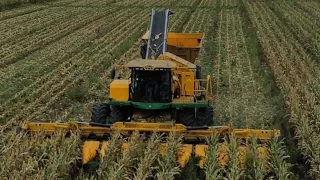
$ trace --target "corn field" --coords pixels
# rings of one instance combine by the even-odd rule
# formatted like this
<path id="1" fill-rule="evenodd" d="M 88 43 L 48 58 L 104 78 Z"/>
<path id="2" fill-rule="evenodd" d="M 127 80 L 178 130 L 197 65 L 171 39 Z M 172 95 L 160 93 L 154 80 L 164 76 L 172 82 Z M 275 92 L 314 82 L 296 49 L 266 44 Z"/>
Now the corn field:
<path id="1" fill-rule="evenodd" d="M 0 179 L 187 179 L 320 179 L 320 70 L 319 66 L 320 52 L 320 2 L 315 0 L 277 0 L 273 1 L 261 0 L 168 0 L 161 1 L 151 0 L 52 0 L 48 1 L 2 0 L 0 6 Z M 122 138 L 119 133 L 114 134 L 104 157 L 96 160 L 85 167 L 81 164 L 81 141 L 76 131 L 67 139 L 61 132 L 48 139 L 41 134 L 36 135 L 16 134 L 15 127 L 20 125 L 25 120 L 45 122 L 66 122 L 70 120 L 89 120 L 91 107 L 96 102 L 104 102 L 108 100 L 108 87 L 111 81 L 109 76 L 113 63 L 124 63 L 140 58 L 140 38 L 148 28 L 151 8 L 161 9 L 168 8 L 175 13 L 169 19 L 169 32 L 203 32 L 205 36 L 196 64 L 202 66 L 205 73 L 213 76 L 214 102 L 214 125 L 229 125 L 235 128 L 281 129 L 281 140 L 274 138 L 262 145 L 253 137 L 248 146 L 245 165 L 240 166 L 239 148 L 242 144 L 239 140 L 231 136 L 227 145 L 223 145 L 228 151 L 229 161 L 226 167 L 221 167 L 218 162 L 221 143 L 214 134 L 206 141 L 209 146 L 203 169 L 198 168 L 199 158 L 192 157 L 186 167 L 180 167 L 176 161 L 177 157 L 176 151 L 183 142 L 181 137 L 171 133 L 167 138 L 168 153 L 165 157 L 159 153 L 163 138 L 160 134 L 154 134 L 144 140 L 135 133 L 128 139 Z M 261 146 L 267 147 L 269 156 L 265 160 L 258 155 Z M 118 71 L 116 76 L 129 77 L 128 71 Z M 124 141 L 130 144 L 130 148 L 123 150 L 121 145 Z"/>

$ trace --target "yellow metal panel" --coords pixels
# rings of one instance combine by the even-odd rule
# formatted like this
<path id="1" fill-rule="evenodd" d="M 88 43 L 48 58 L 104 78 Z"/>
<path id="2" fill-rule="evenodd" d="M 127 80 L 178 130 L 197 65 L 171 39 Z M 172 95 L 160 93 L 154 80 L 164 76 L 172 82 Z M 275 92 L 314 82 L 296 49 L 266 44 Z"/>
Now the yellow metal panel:
<path id="1" fill-rule="evenodd" d="M 160 152 L 161 155 L 165 156 L 167 153 L 168 144 L 166 143 L 161 143 L 159 148 Z"/>
<path id="2" fill-rule="evenodd" d="M 103 141 L 101 146 L 100 155 L 102 157 L 104 157 L 105 153 L 106 149 L 107 150 L 109 142 L 107 141 Z"/>
<path id="3" fill-rule="evenodd" d="M 249 150 L 250 149 L 246 146 L 242 145 L 243 146 L 238 147 L 237 158 L 238 156 L 239 164 L 240 168 L 244 168 L 245 167 L 245 163 L 246 155 Z"/>
<path id="4" fill-rule="evenodd" d="M 195 148 L 195 153 L 196 157 L 200 157 L 199 166 L 201 168 L 205 167 L 204 166 L 205 160 L 207 158 L 206 156 L 206 152 L 208 148 L 208 145 L 196 145 Z"/>
<path id="5" fill-rule="evenodd" d="M 259 146 L 257 149 L 258 150 L 258 154 L 261 159 L 265 159 L 269 156 L 269 152 L 267 147 L 263 146 Z"/>
<path id="6" fill-rule="evenodd" d="M 204 38 L 204 34 L 202 33 L 168 33 L 167 42 L 168 46 L 169 45 L 186 48 L 199 48 L 201 44 L 201 40 Z"/>
<path id="7" fill-rule="evenodd" d="M 228 148 L 227 144 L 222 143 L 218 145 L 218 163 L 220 167 L 226 167 L 228 165 L 229 159 Z"/>
<path id="8" fill-rule="evenodd" d="M 129 99 L 129 85 L 130 81 L 128 80 L 114 80 L 110 85 L 110 96 L 108 96 L 114 100 L 123 101 L 128 101 Z"/>
<path id="9" fill-rule="evenodd" d="M 129 143 L 122 143 L 122 150 L 125 151 L 129 150 Z"/>
<path id="10" fill-rule="evenodd" d="M 182 88 L 181 93 L 183 95 L 188 95 L 193 96 L 194 94 L 194 86 L 195 88 L 194 83 L 195 77 L 194 72 L 181 72 L 181 84 Z"/>
<path id="11" fill-rule="evenodd" d="M 192 153 L 192 150 L 193 148 L 191 144 L 182 144 L 178 149 L 178 162 L 179 164 L 182 168 L 185 167 L 189 160 Z"/>
<path id="12" fill-rule="evenodd" d="M 85 141 L 83 145 L 82 152 L 82 160 L 83 164 L 85 164 L 89 162 L 91 160 L 96 157 L 98 148 L 99 148 L 100 142 L 101 141 Z"/>
<path id="13" fill-rule="evenodd" d="M 167 44 L 170 45 L 187 48 L 199 48 L 201 45 L 201 41 L 204 37 L 204 34 L 202 33 L 180 33 L 168 32 L 167 39 Z M 142 39 L 146 40 L 149 39 L 150 33 L 149 29 L 142 37 Z"/>

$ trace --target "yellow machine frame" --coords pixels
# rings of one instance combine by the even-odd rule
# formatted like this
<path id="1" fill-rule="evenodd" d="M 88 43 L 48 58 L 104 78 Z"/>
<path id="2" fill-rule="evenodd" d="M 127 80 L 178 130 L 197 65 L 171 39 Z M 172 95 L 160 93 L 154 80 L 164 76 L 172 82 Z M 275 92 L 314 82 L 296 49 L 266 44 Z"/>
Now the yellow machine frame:
<path id="1" fill-rule="evenodd" d="M 106 127 L 97 126 L 89 123 L 72 121 L 68 123 L 35 123 L 27 121 L 21 126 L 24 131 L 35 133 L 44 132 L 48 135 L 52 135 L 54 132 L 63 131 L 66 133 L 79 130 L 82 137 L 88 137 L 93 134 L 97 137 L 102 137 L 107 134 L 110 135 L 114 132 L 119 132 L 125 137 L 129 137 L 134 131 L 138 131 L 141 133 L 155 132 L 153 133 L 168 133 L 172 132 L 178 135 L 183 136 L 186 141 L 192 141 L 197 140 L 202 142 L 195 145 L 193 144 L 182 144 L 179 148 L 177 153 L 178 157 L 178 161 L 181 167 L 184 167 L 187 163 L 192 154 L 200 158 L 199 166 L 203 169 L 206 156 L 206 151 L 208 147 L 204 140 L 208 138 L 213 134 L 228 136 L 232 134 L 238 139 L 248 140 L 253 137 L 254 137 L 263 142 L 272 138 L 273 137 L 277 137 L 281 134 L 279 130 L 267 130 L 245 129 L 233 129 L 229 126 L 214 126 L 203 129 L 204 128 L 197 129 L 193 128 L 189 128 L 181 124 L 165 123 L 128 122 L 117 122 L 110 126 Z M 103 156 L 108 145 L 108 141 L 86 140 L 83 145 L 82 160 L 84 164 L 95 158 L 99 154 Z M 219 143 L 219 164 L 222 166 L 226 166 L 229 160 L 227 147 L 226 143 Z M 243 154 L 247 151 L 248 147 L 245 145 L 239 146 L 240 165 L 244 166 L 244 159 Z M 269 155 L 266 147 L 261 146 L 258 149 L 260 156 L 265 157 Z M 162 142 L 160 150 L 160 154 L 165 155 L 167 144 Z M 124 143 L 122 147 L 124 150 L 128 148 L 128 143 Z"/>

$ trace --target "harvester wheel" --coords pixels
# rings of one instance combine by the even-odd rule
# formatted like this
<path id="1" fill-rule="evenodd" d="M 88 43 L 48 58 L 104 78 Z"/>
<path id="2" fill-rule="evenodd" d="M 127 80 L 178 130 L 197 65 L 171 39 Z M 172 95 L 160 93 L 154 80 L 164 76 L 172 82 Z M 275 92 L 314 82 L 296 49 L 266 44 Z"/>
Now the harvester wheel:
<path id="1" fill-rule="evenodd" d="M 115 106 L 111 106 L 111 112 L 109 117 L 107 117 L 107 124 L 112 124 L 118 121 L 125 121 L 127 117 L 127 113 L 125 109 L 126 108 Z"/>
<path id="2" fill-rule="evenodd" d="M 106 104 L 94 104 L 92 108 L 91 114 L 92 112 L 91 121 L 91 122 L 103 124 L 106 124 L 107 118 L 107 117 L 111 115 L 110 114 L 111 108 L 110 110 L 110 105 Z"/>
<path id="3" fill-rule="evenodd" d="M 192 109 L 186 109 L 179 111 L 177 116 L 177 120 L 180 124 L 181 123 L 186 126 L 193 126 L 196 121 L 195 118 L 194 110 Z"/>
<path id="4" fill-rule="evenodd" d="M 177 121 L 187 126 L 211 126 L 213 123 L 213 108 L 211 107 L 207 107 L 209 108 L 200 108 L 196 111 L 193 109 L 185 109 L 179 112 Z M 196 112 L 196 116 L 195 114 Z"/>
<path id="5" fill-rule="evenodd" d="M 209 108 L 199 108 L 197 114 L 197 122 L 199 126 L 209 126 L 213 125 L 214 112 L 212 107 L 207 107 Z"/>
<path id="6" fill-rule="evenodd" d="M 122 107 L 115 106 L 111 106 L 107 104 L 94 104 L 92 109 L 92 113 L 91 122 L 103 124 L 112 124 L 118 121 L 125 121 L 127 117 L 127 113 L 125 109 Z"/>

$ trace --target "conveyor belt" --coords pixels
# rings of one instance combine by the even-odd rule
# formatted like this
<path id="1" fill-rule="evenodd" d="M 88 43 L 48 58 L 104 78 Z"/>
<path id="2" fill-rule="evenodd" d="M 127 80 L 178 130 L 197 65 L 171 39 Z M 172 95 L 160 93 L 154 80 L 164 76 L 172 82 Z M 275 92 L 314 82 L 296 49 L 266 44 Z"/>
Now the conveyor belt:
<path id="1" fill-rule="evenodd" d="M 150 27 L 150 35 L 147 47 L 147 50 L 146 59 L 156 59 L 162 54 L 166 51 L 167 28 L 168 22 L 169 10 L 167 9 L 168 10 L 158 11 L 152 10 L 151 20 Z"/>

